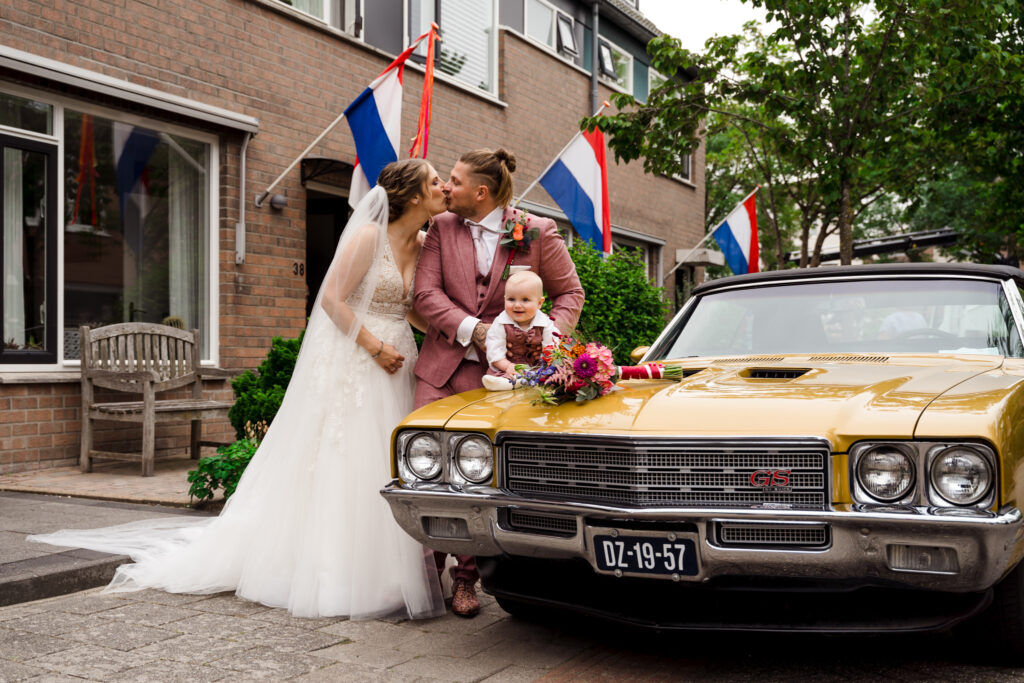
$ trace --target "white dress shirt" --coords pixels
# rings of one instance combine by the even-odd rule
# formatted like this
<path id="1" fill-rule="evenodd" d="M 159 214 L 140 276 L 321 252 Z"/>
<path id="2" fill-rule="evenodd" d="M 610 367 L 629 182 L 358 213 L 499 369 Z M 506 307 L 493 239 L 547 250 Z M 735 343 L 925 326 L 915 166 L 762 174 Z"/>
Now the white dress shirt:
<path id="1" fill-rule="evenodd" d="M 495 254 L 501 235 L 502 223 L 505 207 L 500 207 L 495 209 L 478 222 L 484 229 L 481 235 L 481 239 L 484 245 L 488 267 L 492 267 Z M 479 360 L 474 346 L 471 345 L 473 331 L 480 320 L 472 316 L 468 316 L 460 323 L 455 340 L 468 349 L 465 358 L 472 360 Z M 472 222 L 466 219 L 467 229 Z"/>

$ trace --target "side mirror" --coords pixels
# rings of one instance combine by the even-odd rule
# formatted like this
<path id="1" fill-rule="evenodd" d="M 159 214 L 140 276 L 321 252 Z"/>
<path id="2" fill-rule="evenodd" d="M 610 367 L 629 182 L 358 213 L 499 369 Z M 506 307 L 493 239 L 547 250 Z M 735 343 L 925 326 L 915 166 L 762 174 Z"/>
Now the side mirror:
<path id="1" fill-rule="evenodd" d="M 646 355 L 650 348 L 649 346 L 640 346 L 631 351 L 630 356 L 631 360 L 635 363 L 640 362 L 644 355 Z"/>

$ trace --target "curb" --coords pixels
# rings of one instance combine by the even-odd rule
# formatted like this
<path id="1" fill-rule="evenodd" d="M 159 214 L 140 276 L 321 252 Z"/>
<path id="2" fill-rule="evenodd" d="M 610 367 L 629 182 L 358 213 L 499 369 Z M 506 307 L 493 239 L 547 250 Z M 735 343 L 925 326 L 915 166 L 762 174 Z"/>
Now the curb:
<path id="1" fill-rule="evenodd" d="M 71 550 L 61 553 L 10 563 L 3 565 L 5 577 L 0 581 L 0 607 L 78 592 L 108 584 L 113 577 L 117 567 L 132 560 L 126 555 L 114 555 L 85 550 Z"/>

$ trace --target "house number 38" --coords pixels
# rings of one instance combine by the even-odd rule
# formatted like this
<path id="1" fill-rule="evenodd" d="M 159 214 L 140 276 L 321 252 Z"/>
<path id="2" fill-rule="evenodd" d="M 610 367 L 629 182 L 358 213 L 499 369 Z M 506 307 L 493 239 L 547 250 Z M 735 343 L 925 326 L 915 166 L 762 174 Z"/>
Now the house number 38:
<path id="1" fill-rule="evenodd" d="M 294 262 L 293 265 L 293 274 L 301 276 L 305 275 L 304 274 L 304 263 Z"/>

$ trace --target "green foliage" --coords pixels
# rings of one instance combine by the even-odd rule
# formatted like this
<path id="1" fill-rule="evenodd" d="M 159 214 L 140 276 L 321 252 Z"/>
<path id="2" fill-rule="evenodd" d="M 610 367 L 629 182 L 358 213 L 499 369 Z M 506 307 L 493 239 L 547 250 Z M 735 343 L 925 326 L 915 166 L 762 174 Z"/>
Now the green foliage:
<path id="1" fill-rule="evenodd" d="M 255 372 L 248 370 L 231 381 L 236 400 L 228 415 L 230 421 L 236 430 L 237 439 L 245 438 L 245 425 L 263 423 L 270 424 L 279 409 L 293 372 L 304 332 L 295 339 L 287 340 L 280 337 L 273 338 L 272 345 L 267 357 Z"/>
<path id="2" fill-rule="evenodd" d="M 224 488 L 225 499 L 229 498 L 234 492 L 241 476 L 256 451 L 258 445 L 255 439 L 244 438 L 229 445 L 218 447 L 218 454 L 200 459 L 195 470 L 190 471 L 187 478 L 190 485 L 189 494 L 191 499 L 196 499 L 201 503 L 212 500 L 218 488 Z"/>
<path id="3" fill-rule="evenodd" d="M 586 296 L 585 303 L 577 329 L 577 335 L 581 340 L 598 341 L 612 350 L 617 364 L 632 364 L 628 354 L 636 347 L 651 344 L 664 326 L 669 305 L 663 298 L 662 288 L 654 285 L 646 276 L 644 263 L 639 253 L 629 249 L 618 249 L 609 256 L 604 257 L 583 240 L 576 240 L 569 250 Z"/>

